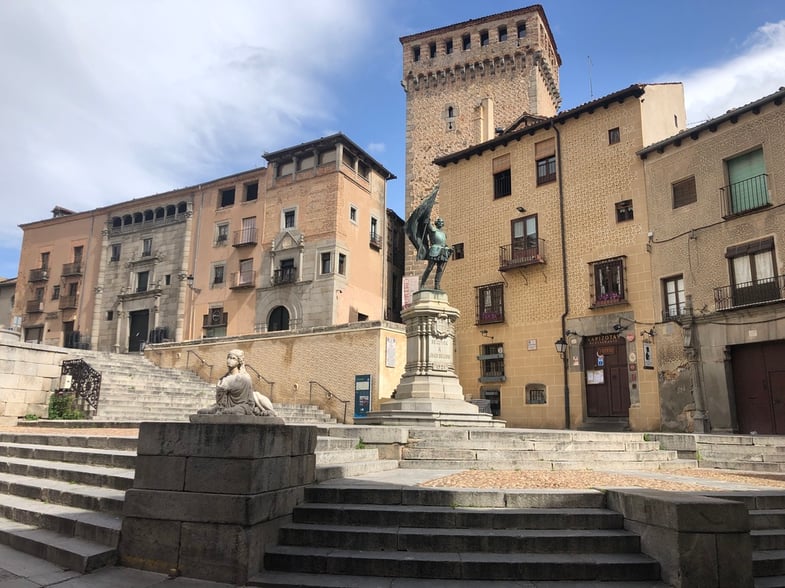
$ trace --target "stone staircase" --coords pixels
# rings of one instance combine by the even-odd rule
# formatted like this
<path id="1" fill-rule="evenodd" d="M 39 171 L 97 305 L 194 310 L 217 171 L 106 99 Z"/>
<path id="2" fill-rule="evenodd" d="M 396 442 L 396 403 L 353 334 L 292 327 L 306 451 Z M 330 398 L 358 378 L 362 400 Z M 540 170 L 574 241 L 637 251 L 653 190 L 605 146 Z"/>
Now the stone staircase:
<path id="1" fill-rule="evenodd" d="M 102 437 L 99 430 L 85 430 L 84 434 L 62 434 L 0 433 L 0 542 L 20 551 L 48 560 L 63 567 L 83 573 L 116 563 L 125 491 L 133 486 L 137 441 L 135 433 L 122 437 Z M 316 476 L 318 481 L 397 468 L 396 460 L 380 460 L 376 449 L 358 449 L 354 440 L 317 437 Z"/>
<path id="2" fill-rule="evenodd" d="M 658 562 L 641 553 L 639 536 L 624 529 L 623 516 L 605 508 L 603 494 L 595 491 L 560 493 L 515 493 L 513 503 L 500 504 L 498 492 L 457 491 L 393 487 L 366 487 L 331 485 L 306 487 L 305 503 L 295 508 L 291 522 L 280 530 L 279 545 L 266 548 L 265 570 L 249 580 L 248 585 L 265 587 L 306 586 L 311 587 L 466 586 L 536 586 L 530 582 L 549 581 L 565 588 L 603 582 L 601 586 L 663 588 Z"/>
<path id="3" fill-rule="evenodd" d="M 80 350 L 74 352 L 68 359 L 82 359 L 102 375 L 100 399 L 97 413 L 94 418 L 101 421 L 128 422 L 151 420 L 181 421 L 186 420 L 200 408 L 211 405 L 215 398 L 215 385 L 206 382 L 192 371 L 159 367 L 140 354 L 122 354 Z M 287 424 L 302 423 L 328 424 L 337 422 L 332 416 L 315 406 L 306 405 L 274 403 L 275 409 Z"/>
<path id="4" fill-rule="evenodd" d="M 781 436 L 766 435 L 702 434 L 691 435 L 674 433 L 654 433 L 650 436 L 660 442 L 663 448 L 671 449 L 677 451 L 680 457 L 697 460 L 701 468 L 708 468 L 738 470 L 785 475 L 785 438 Z"/>
<path id="5" fill-rule="evenodd" d="M 611 433 L 580 431 L 509 429 L 458 429 L 437 428 L 433 429 L 409 429 L 409 443 L 402 450 L 401 468 L 434 469 L 556 470 L 560 469 L 631 470 L 652 470 L 697 467 L 696 459 L 680 458 L 676 450 L 662 450 L 658 441 L 648 440 L 648 435 L 643 433 Z"/>

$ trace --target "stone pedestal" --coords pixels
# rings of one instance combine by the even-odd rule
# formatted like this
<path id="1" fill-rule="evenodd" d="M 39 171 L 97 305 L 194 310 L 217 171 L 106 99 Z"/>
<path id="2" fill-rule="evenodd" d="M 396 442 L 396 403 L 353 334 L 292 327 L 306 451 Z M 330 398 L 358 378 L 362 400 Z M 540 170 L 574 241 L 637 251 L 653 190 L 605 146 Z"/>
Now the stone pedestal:
<path id="1" fill-rule="evenodd" d="M 315 481 L 316 427 L 293 427 L 279 424 L 279 420 L 256 417 L 199 417 L 195 423 L 144 422 L 140 427 L 134 487 L 126 492 L 120 548 L 121 565 L 164 573 L 242 585 L 261 568 L 265 546 L 277 543 L 278 528 L 290 519 L 293 508 L 303 500 L 305 486 Z"/>
<path id="2" fill-rule="evenodd" d="M 412 304 L 401 313 L 406 326 L 407 344 L 407 361 L 404 373 L 396 390 L 395 398 L 383 403 L 379 411 L 371 412 L 357 424 L 380 424 L 400 426 L 503 426 L 503 422 L 493 420 L 491 415 L 480 413 L 477 406 L 464 400 L 463 391 L 454 368 L 455 323 L 461 314 L 457 309 L 449 305 L 446 292 L 438 290 L 421 290 L 414 293 Z"/>

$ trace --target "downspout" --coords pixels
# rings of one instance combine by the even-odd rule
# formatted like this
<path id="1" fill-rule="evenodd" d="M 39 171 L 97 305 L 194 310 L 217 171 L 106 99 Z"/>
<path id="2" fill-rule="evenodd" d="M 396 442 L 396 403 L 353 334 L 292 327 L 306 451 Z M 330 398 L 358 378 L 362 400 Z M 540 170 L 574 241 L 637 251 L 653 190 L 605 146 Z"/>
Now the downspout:
<path id="1" fill-rule="evenodd" d="M 563 337 L 566 330 L 566 317 L 570 312 L 569 299 L 565 221 L 565 214 L 564 195 L 562 175 L 561 138 L 560 133 L 555 122 L 552 127 L 556 135 L 556 147 L 558 186 L 559 196 L 561 252 L 562 256 L 562 261 L 564 312 L 561 316 L 561 336 Z M 565 428 L 570 429 L 571 416 L 570 411 L 570 398 L 568 366 L 569 359 L 567 355 L 562 360 L 564 395 L 565 419 Z"/>

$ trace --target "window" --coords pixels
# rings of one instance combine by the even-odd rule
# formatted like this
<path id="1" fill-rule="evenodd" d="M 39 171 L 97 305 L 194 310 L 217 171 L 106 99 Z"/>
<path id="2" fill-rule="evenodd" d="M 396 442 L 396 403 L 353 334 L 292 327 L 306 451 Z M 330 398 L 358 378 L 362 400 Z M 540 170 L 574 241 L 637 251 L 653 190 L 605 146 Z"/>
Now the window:
<path id="1" fill-rule="evenodd" d="M 488 46 L 489 44 L 489 34 L 487 30 L 485 31 L 481 31 L 480 34 L 480 45 L 483 46 Z"/>
<path id="2" fill-rule="evenodd" d="M 378 239 L 378 221 L 375 217 L 371 217 L 370 222 L 370 231 L 371 239 L 374 240 Z"/>
<path id="3" fill-rule="evenodd" d="M 520 38 L 524 38 L 526 35 L 526 24 L 525 22 L 521 22 L 517 24 L 517 36 L 520 40 Z"/>
<path id="4" fill-rule="evenodd" d="M 225 266 L 222 264 L 213 266 L 212 271 L 212 278 L 211 283 L 213 287 L 223 285 L 225 282 Z"/>
<path id="5" fill-rule="evenodd" d="M 35 300 L 37 301 L 41 301 L 44 299 L 45 289 L 42 287 L 40 287 L 35 289 Z"/>
<path id="6" fill-rule="evenodd" d="M 493 284 L 476 287 L 476 323 L 480 324 L 504 322 L 503 283 L 495 283 Z"/>
<path id="7" fill-rule="evenodd" d="M 662 280 L 664 300 L 664 320 L 677 318 L 684 314 L 685 308 L 685 304 L 684 283 L 683 276 L 680 275 Z"/>
<path id="8" fill-rule="evenodd" d="M 507 26 L 500 26 L 498 29 L 498 38 L 499 42 L 507 41 L 508 36 Z"/>
<path id="9" fill-rule="evenodd" d="M 245 185 L 245 198 L 244 196 L 245 201 L 252 201 L 257 200 L 258 196 L 258 182 L 254 182 Z"/>
<path id="10" fill-rule="evenodd" d="M 547 404 L 546 387 L 544 384 L 536 383 L 531 384 L 527 384 L 525 388 L 525 404 L 540 404 L 542 405 Z"/>
<path id="11" fill-rule="evenodd" d="M 148 257 L 152 255 L 152 238 L 143 238 L 142 257 Z"/>
<path id="12" fill-rule="evenodd" d="M 451 105 L 447 107 L 445 114 L 446 128 L 447 131 L 451 131 L 455 130 L 456 126 L 456 110 L 454 106 Z"/>
<path id="13" fill-rule="evenodd" d="M 224 245 L 228 243 L 229 229 L 229 223 L 224 223 L 222 224 L 216 225 L 216 245 Z"/>
<path id="14" fill-rule="evenodd" d="M 466 51 L 471 49 L 471 38 L 470 34 L 466 34 L 462 36 L 462 51 Z"/>
<path id="15" fill-rule="evenodd" d="M 462 243 L 457 243 L 453 245 L 453 258 L 457 260 L 458 259 L 463 259 L 464 257 L 464 243 L 460 242 Z"/>
<path id="16" fill-rule="evenodd" d="M 346 255 L 341 253 L 338 256 L 338 273 L 342 275 L 346 275 Z"/>
<path id="17" fill-rule="evenodd" d="M 609 145 L 616 144 L 620 142 L 620 129 L 618 127 L 608 130 L 608 137 Z"/>
<path id="18" fill-rule="evenodd" d="M 436 43 L 430 43 L 429 46 L 429 56 L 432 60 L 436 55 Z"/>
<path id="19" fill-rule="evenodd" d="M 40 268 L 43 269 L 48 269 L 49 264 L 50 254 L 49 252 L 42 252 L 41 255 L 41 263 Z"/>
<path id="20" fill-rule="evenodd" d="M 114 314 L 113 310 L 108 310 L 106 313 L 106 320 L 110 321 L 113 320 L 114 316 Z"/>
<path id="21" fill-rule="evenodd" d="M 288 330 L 290 327 L 290 316 L 288 310 L 282 306 L 278 306 L 272 310 L 268 319 L 267 330 L 270 331 L 279 331 Z"/>
<path id="22" fill-rule="evenodd" d="M 504 366 L 504 356 L 503 345 L 500 343 L 482 344 L 479 358 L 481 365 L 481 373 L 480 382 L 502 382 L 506 380 Z"/>
<path id="23" fill-rule="evenodd" d="M 737 214 L 747 211 L 756 209 L 769 204 L 768 195 L 767 177 L 762 148 L 726 161 L 729 186 L 723 189 L 725 196 L 728 201 L 724 203 L 726 208 L 726 214 Z"/>
<path id="24" fill-rule="evenodd" d="M 498 198 L 511 195 L 511 183 L 510 154 L 494 158 L 493 163 L 493 168 L 494 198 Z"/>
<path id="25" fill-rule="evenodd" d="M 248 217 L 242 219 L 242 226 L 240 234 L 236 240 L 236 245 L 249 244 L 255 244 L 257 241 L 256 217 Z"/>
<path id="26" fill-rule="evenodd" d="M 111 247 L 110 261 L 115 262 L 120 260 L 121 248 L 121 244 L 117 243 L 118 244 L 112 244 Z"/>
<path id="27" fill-rule="evenodd" d="M 279 269 L 275 270 L 273 280 L 274 285 L 287 284 L 295 283 L 297 280 L 297 276 L 295 264 L 293 258 L 287 258 L 280 261 Z"/>
<path id="28" fill-rule="evenodd" d="M 448 38 L 445 42 L 445 53 L 448 54 L 452 54 L 453 52 L 453 40 Z"/>
<path id="29" fill-rule="evenodd" d="M 251 286 L 254 282 L 253 259 L 249 258 L 240 261 L 239 266 L 239 272 L 237 286 Z"/>
<path id="30" fill-rule="evenodd" d="M 58 285 L 54 285 L 53 287 L 52 296 L 52 300 L 58 300 L 60 297 L 60 286 Z"/>
<path id="31" fill-rule="evenodd" d="M 418 62 L 420 59 L 420 46 L 416 46 L 412 48 L 412 58 L 414 62 Z"/>
<path id="32" fill-rule="evenodd" d="M 73 249 L 73 263 L 78 264 L 80 264 L 82 260 L 83 254 L 83 246 L 75 246 Z"/>
<path id="33" fill-rule="evenodd" d="M 220 190 L 219 195 L 219 207 L 226 207 L 234 205 L 235 199 L 235 187 Z"/>
<path id="34" fill-rule="evenodd" d="M 511 239 L 512 251 L 511 260 L 514 264 L 538 260 L 540 255 L 538 233 L 538 222 L 537 215 L 531 215 L 522 218 L 511 220 Z"/>
<path id="35" fill-rule="evenodd" d="M 776 276 L 775 268 L 774 243 L 771 237 L 729 248 L 726 254 L 729 260 L 732 286 L 733 306 L 739 306 L 781 299 L 781 295 Z"/>
<path id="36" fill-rule="evenodd" d="M 681 207 L 697 201 L 697 195 L 695 179 L 694 176 L 672 184 L 673 204 L 673 209 Z"/>
<path id="37" fill-rule="evenodd" d="M 68 284 L 67 293 L 68 291 L 68 296 L 76 297 L 75 296 L 77 295 L 78 291 L 78 282 L 72 282 Z"/>
<path id="38" fill-rule="evenodd" d="M 296 215 L 294 209 L 291 209 L 283 211 L 283 228 L 295 228 L 296 224 Z"/>
<path id="39" fill-rule="evenodd" d="M 500 399 L 501 393 L 498 388 L 482 388 L 480 392 L 481 398 L 488 401 L 490 409 L 492 415 L 496 417 L 500 416 L 500 411 L 501 403 Z"/>
<path id="40" fill-rule="evenodd" d="M 327 274 L 332 273 L 332 258 L 330 252 L 323 252 L 320 256 L 320 274 Z"/>
<path id="41" fill-rule="evenodd" d="M 137 273 L 137 285 L 136 292 L 144 292 L 148 290 L 149 271 L 143 271 Z"/>
<path id="42" fill-rule="evenodd" d="M 621 222 L 631 220 L 634 218 L 633 213 L 633 207 L 632 200 L 624 200 L 615 204 L 616 218 L 616 222 Z"/>
<path id="43" fill-rule="evenodd" d="M 555 156 L 550 156 L 536 161 L 537 171 L 537 186 L 552 182 L 556 180 L 556 160 Z"/>
<path id="44" fill-rule="evenodd" d="M 164 282 L 166 286 L 172 285 L 171 284 L 171 274 L 166 274 L 164 278 Z"/>
<path id="45" fill-rule="evenodd" d="M 592 263 L 593 293 L 592 307 L 607 306 L 620 303 L 625 301 L 624 266 L 624 258 L 615 258 Z"/>
<path id="46" fill-rule="evenodd" d="M 208 314 L 203 315 L 203 328 L 205 337 L 219 337 L 226 336 L 226 330 L 228 322 L 228 313 L 224 312 L 223 307 L 213 307 L 209 309 Z"/>
<path id="47" fill-rule="evenodd" d="M 357 222 L 357 208 L 354 206 L 350 206 L 350 212 L 349 216 L 350 220 L 353 224 Z"/>
<path id="48" fill-rule="evenodd" d="M 537 186 L 542 185 L 556 180 L 555 138 L 551 138 L 535 143 L 535 154 L 536 168 Z"/>

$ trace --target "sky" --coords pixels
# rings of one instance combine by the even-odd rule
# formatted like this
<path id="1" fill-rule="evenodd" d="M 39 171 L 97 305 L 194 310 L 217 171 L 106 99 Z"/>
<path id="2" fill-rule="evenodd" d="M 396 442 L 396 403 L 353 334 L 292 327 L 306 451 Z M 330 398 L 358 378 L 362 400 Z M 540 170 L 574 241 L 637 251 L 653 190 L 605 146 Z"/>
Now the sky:
<path id="1" fill-rule="evenodd" d="M 0 17 L 0 277 L 16 276 L 24 223 L 50 218 L 55 205 L 78 212 L 188 186 L 265 165 L 264 154 L 341 131 L 398 177 L 388 183 L 388 206 L 404 217 L 405 104 L 400 37 L 531 5 L 507 0 L 287 0 L 1 0 Z M 748 3 L 726 0 L 663 0 L 653 3 L 630 0 L 541 0 L 562 60 L 560 76 L 563 111 L 637 83 L 684 82 L 689 127 L 785 87 L 785 1 L 757 0 Z"/>

